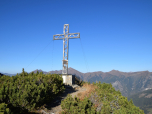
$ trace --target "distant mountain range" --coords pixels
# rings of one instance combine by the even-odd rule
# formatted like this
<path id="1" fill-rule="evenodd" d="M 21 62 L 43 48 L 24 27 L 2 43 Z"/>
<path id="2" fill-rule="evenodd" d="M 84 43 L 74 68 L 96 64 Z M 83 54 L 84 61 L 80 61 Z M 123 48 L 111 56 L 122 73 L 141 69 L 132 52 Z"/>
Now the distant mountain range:
<path id="1" fill-rule="evenodd" d="M 147 90 L 146 90 L 142 92 L 138 93 L 128 97 L 128 100 L 131 100 L 132 99 L 134 104 L 136 104 L 134 105 L 140 107 L 140 109 L 144 110 L 144 113 L 147 114 L 152 114 L 152 88 Z"/>
<path id="2" fill-rule="evenodd" d="M 12 74 L 0 72 L 0 74 L 6 75 L 9 76 L 15 76 L 17 74 Z"/>
<path id="3" fill-rule="evenodd" d="M 85 81 L 89 81 L 91 83 L 100 81 L 101 83 L 105 82 L 106 83 L 111 83 L 116 90 L 120 90 L 123 96 L 127 96 L 127 97 L 136 93 L 138 93 L 148 89 L 152 88 L 152 72 L 147 71 L 131 72 L 121 72 L 117 70 L 113 70 L 109 72 L 101 72 L 103 71 L 94 72 L 82 73 L 70 67 L 68 70 L 68 73 L 71 74 L 78 76 L 81 80 Z M 52 74 L 62 74 L 62 70 L 58 70 L 46 72 L 41 70 L 42 69 L 38 70 L 39 69 L 32 71 L 36 73 L 37 71 L 42 72 L 45 74 L 51 73 Z M 4 73 L 2 74 L 6 75 L 6 73 Z M 9 75 L 11 76 L 10 73 Z"/>

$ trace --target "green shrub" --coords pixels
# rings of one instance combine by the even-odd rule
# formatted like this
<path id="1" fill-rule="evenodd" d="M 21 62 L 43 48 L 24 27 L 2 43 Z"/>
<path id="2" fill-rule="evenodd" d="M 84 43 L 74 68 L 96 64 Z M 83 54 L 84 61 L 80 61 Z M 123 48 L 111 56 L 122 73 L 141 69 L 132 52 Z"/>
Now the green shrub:
<path id="1" fill-rule="evenodd" d="M 3 103 L 0 103 L 0 114 L 12 114 L 9 108 L 7 108 L 7 104 Z"/>
<path id="2" fill-rule="evenodd" d="M 120 91 L 116 91 L 112 85 L 113 84 L 109 84 L 103 83 L 102 85 L 100 82 L 92 84 L 96 86 L 95 92 L 94 93 L 92 92 L 89 97 L 82 100 L 81 102 L 79 98 L 76 98 L 78 97 L 72 98 L 69 94 L 68 97 L 61 102 L 61 106 L 63 110 L 62 113 L 63 114 L 99 114 L 144 114 L 144 111 L 140 109 L 133 104 L 132 100 L 130 101 L 125 97 L 121 95 Z M 97 104 L 98 104 L 95 109 L 95 104 L 91 103 L 93 102 Z M 97 97 L 95 98 L 92 96 L 96 96 L 97 94 Z"/>
<path id="3" fill-rule="evenodd" d="M 71 95 L 68 95 L 66 99 L 65 100 L 61 102 L 61 106 L 64 111 L 62 111 L 62 114 L 83 114 L 90 113 L 95 114 L 95 108 L 94 108 L 92 103 L 91 102 L 88 98 L 86 98 L 82 101 L 80 101 L 80 99 L 76 97 L 74 98 L 73 99 Z"/>
<path id="4" fill-rule="evenodd" d="M 103 106 L 101 108 L 100 113 L 103 114 L 112 114 L 110 113 L 117 114 L 138 114 L 136 113 L 140 114 L 144 114 L 144 111 L 140 109 L 133 104 L 132 100 L 130 101 L 128 101 L 127 97 L 122 96 L 120 91 L 116 91 L 114 87 L 112 87 L 112 84 L 107 84 L 105 83 L 101 84 L 100 82 L 95 84 L 97 87 L 96 91 L 98 95 L 99 99 L 100 97 L 100 102 L 104 103 L 103 104 Z"/>
<path id="5" fill-rule="evenodd" d="M 52 74 L 45 74 L 37 72 L 35 75 L 33 72 L 29 74 L 25 72 L 24 73 L 24 68 L 23 71 L 21 74 L 14 76 L 10 77 L 4 76 L 0 77 L 0 82 L 1 80 L 0 87 L 0 103 L 12 104 L 12 107 L 19 107 L 24 110 L 25 109 L 29 110 L 30 111 L 39 106 L 43 103 L 45 102 L 45 103 L 51 100 L 57 95 L 61 92 L 63 92 L 65 88 L 64 87 L 62 77 L 56 74 L 50 75 Z"/>

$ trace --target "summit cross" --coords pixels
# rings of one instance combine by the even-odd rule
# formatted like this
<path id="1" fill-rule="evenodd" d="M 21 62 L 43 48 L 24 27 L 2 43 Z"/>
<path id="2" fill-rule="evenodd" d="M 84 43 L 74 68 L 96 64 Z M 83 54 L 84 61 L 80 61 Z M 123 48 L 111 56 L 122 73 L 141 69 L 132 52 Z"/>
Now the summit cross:
<path id="1" fill-rule="evenodd" d="M 69 43 L 69 39 L 80 38 L 80 33 L 69 33 L 69 24 L 64 24 L 63 33 L 64 34 L 59 34 L 53 35 L 53 40 L 62 40 L 63 38 L 63 53 L 62 68 L 62 74 L 67 75 L 68 75 L 68 55 Z"/>

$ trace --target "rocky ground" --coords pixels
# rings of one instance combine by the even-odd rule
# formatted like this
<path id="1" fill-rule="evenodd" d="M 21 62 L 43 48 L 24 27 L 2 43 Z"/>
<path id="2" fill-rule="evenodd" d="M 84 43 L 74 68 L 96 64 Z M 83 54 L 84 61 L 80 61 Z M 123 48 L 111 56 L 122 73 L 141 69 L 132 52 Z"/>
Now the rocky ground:
<path id="1" fill-rule="evenodd" d="M 79 95 L 77 94 L 84 91 L 86 91 L 86 88 L 85 87 L 81 87 L 77 85 L 72 85 L 74 86 L 67 86 L 65 87 L 65 91 L 59 96 L 54 99 L 51 103 L 47 104 L 46 105 L 42 111 L 42 109 L 37 111 L 42 114 L 60 114 L 62 110 L 61 105 L 61 101 L 65 99 L 66 98 L 68 94 L 72 95 L 72 97 Z"/>

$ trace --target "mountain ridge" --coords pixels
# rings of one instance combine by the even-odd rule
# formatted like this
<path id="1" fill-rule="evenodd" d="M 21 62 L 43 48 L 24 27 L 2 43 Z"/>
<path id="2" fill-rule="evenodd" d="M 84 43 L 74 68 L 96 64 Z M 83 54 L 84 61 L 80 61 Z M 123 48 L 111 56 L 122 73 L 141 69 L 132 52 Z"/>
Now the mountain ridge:
<path id="1" fill-rule="evenodd" d="M 111 73 L 109 74 L 113 73 L 117 73 L 116 72 L 124 74 L 130 74 L 143 72 L 147 72 L 152 73 L 152 72 L 147 71 L 149 70 L 144 71 L 140 71 L 130 72 L 125 72 L 117 70 L 114 70 L 114 69 L 108 72 L 98 71 L 89 72 L 83 73 L 71 67 L 70 68 L 69 66 L 68 71 L 72 72 L 70 71 L 76 71 L 83 74 L 97 73 Z M 61 74 L 62 72 L 62 70 L 57 70 L 49 71 L 47 72 L 40 69 L 35 69 L 37 70 L 34 70 L 30 72 L 27 73 L 35 72 L 40 71 L 38 72 L 48 73 L 52 73 L 50 72 L 55 73 L 53 72 L 57 73 L 56 72 Z M 1 73 L 5 75 L 5 74 L 10 75 L 14 75 L 18 73 L 10 74 L 12 73 L 6 73 L 0 72 Z"/>
<path id="2" fill-rule="evenodd" d="M 86 81 L 91 83 L 95 82 L 99 82 L 99 80 L 102 84 L 103 82 L 107 83 L 111 83 L 116 90 L 120 90 L 123 96 L 127 96 L 127 97 L 136 93 L 142 92 L 143 91 L 147 89 L 145 88 L 152 88 L 152 72 L 147 71 L 129 72 L 124 72 L 116 70 L 112 70 L 108 72 L 104 72 L 100 71 L 92 72 L 83 73 L 75 69 L 70 67 L 68 70 L 69 75 L 70 74 L 75 75 L 80 78 L 80 80 Z M 52 74 L 62 74 L 62 70 L 58 70 L 52 71 L 47 72 L 40 69 L 36 69 L 36 70 L 31 71 L 35 73 L 38 72 L 36 71 L 43 72 L 45 74 L 51 73 Z"/>

